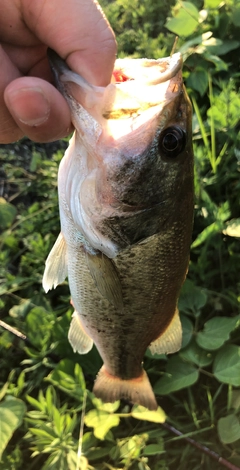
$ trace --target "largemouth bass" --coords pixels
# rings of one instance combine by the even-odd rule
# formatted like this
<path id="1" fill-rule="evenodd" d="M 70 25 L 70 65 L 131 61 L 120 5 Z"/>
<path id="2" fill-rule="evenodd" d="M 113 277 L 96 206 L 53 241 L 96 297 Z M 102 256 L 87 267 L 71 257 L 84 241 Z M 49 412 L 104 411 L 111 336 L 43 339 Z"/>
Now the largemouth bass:
<path id="1" fill-rule="evenodd" d="M 191 126 L 191 106 L 182 81 L 182 59 L 179 53 L 160 60 L 134 59 L 116 59 L 112 82 L 105 88 L 93 86 L 68 68 L 64 61 L 51 50 L 50 60 L 57 85 L 69 104 L 75 131 L 59 168 L 58 183 L 61 232 L 47 259 L 43 280 L 45 292 L 61 283 L 67 275 L 74 309 L 68 337 L 73 349 L 81 354 L 87 353 L 95 343 L 104 363 L 96 379 L 93 390 L 96 396 L 109 403 L 122 398 L 153 410 L 157 408 L 157 402 L 142 363 L 145 352 L 148 346 L 152 353 L 174 353 L 181 348 L 182 331 L 177 306 L 178 296 L 188 268 L 193 216 L 193 160 Z"/>

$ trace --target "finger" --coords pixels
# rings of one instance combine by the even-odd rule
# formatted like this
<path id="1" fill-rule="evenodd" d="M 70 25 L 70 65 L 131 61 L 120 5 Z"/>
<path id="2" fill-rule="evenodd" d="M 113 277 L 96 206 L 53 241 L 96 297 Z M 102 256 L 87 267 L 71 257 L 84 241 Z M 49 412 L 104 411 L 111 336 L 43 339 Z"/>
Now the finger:
<path id="1" fill-rule="evenodd" d="M 15 141 L 22 137 L 22 132 L 17 126 L 15 122 L 5 104 L 3 95 L 5 87 L 13 80 L 20 76 L 19 72 L 13 64 L 5 53 L 0 45 L 0 71 L 1 69 L 0 78 L 0 124 L 1 122 L 0 131 L 0 143 L 6 143 Z"/>
<path id="2" fill-rule="evenodd" d="M 46 81 L 39 78 L 29 77 L 21 77 L 9 84 L 5 90 L 4 97 L 6 105 L 12 117 L 22 133 L 31 139 L 38 142 L 47 142 L 59 139 L 69 134 L 72 129 L 70 113 L 70 110 L 65 100 L 55 87 Z"/>
<path id="3" fill-rule="evenodd" d="M 98 3 L 94 0 L 53 0 L 49 1 L 43 0 L 22 0 L 23 15 L 24 19 L 30 30 L 34 32 L 43 43 L 46 44 L 56 51 L 62 58 L 67 59 L 68 65 L 74 70 L 84 76 L 90 83 L 100 86 L 105 86 L 110 82 L 116 54 L 116 44 L 113 32 L 102 11 Z"/>

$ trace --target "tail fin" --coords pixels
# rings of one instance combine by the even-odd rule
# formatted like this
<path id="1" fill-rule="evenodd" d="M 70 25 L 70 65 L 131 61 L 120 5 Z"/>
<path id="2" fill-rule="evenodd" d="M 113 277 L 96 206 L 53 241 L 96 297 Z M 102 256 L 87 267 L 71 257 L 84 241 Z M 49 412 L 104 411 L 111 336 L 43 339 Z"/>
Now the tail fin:
<path id="1" fill-rule="evenodd" d="M 120 399 L 124 399 L 134 404 L 139 404 L 151 410 L 156 410 L 158 407 L 155 397 L 146 372 L 144 370 L 140 377 L 132 379 L 126 380 L 113 376 L 107 372 L 105 366 L 103 366 L 98 373 L 94 386 L 93 391 L 97 398 L 101 398 L 105 402 L 113 402 Z"/>

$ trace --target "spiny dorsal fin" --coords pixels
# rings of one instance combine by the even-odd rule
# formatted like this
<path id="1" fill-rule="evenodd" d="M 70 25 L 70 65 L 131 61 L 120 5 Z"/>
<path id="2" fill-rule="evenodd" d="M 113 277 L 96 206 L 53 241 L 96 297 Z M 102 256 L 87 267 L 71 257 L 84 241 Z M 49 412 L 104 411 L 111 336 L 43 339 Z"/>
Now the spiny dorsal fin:
<path id="1" fill-rule="evenodd" d="M 105 255 L 101 253 L 94 254 L 86 253 L 86 257 L 88 266 L 92 277 L 94 281 L 97 288 L 104 298 L 105 298 L 118 310 L 123 310 L 123 300 L 122 293 L 121 284 L 119 276 L 117 269 L 111 259 L 110 259 Z"/>
<path id="2" fill-rule="evenodd" d="M 168 354 L 177 352 L 181 348 L 182 340 L 182 327 L 181 322 L 179 316 L 179 312 L 177 308 L 171 322 L 166 331 L 150 344 L 149 348 L 152 354 Z"/>
<path id="3" fill-rule="evenodd" d="M 43 287 L 46 292 L 60 284 L 64 281 L 67 275 L 67 270 L 66 247 L 66 243 L 61 232 L 60 233 L 52 249 L 49 254 L 45 264 L 45 269 L 42 282 Z"/>

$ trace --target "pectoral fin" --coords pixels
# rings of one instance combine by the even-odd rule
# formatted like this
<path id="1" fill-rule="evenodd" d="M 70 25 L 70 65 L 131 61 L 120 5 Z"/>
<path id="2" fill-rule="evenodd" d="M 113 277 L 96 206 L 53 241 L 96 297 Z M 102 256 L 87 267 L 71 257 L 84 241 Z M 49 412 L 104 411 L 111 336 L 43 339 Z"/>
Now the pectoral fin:
<path id="1" fill-rule="evenodd" d="M 80 316 L 76 310 L 75 310 L 72 316 L 72 320 L 70 326 L 68 334 L 68 339 L 74 351 L 74 352 L 78 352 L 80 354 L 84 354 L 88 353 L 91 349 L 93 345 L 93 341 L 85 332 L 82 327 L 80 319 Z"/>
<path id="2" fill-rule="evenodd" d="M 104 254 L 100 253 L 93 255 L 86 253 L 87 263 L 92 277 L 97 288 L 104 298 L 106 298 L 117 310 L 122 310 L 123 306 L 123 301 L 121 285 L 120 279 L 116 268 L 111 259 L 110 259 Z"/>
<path id="3" fill-rule="evenodd" d="M 164 333 L 158 338 L 150 344 L 149 348 L 152 354 L 168 354 L 177 352 L 181 348 L 182 340 L 182 328 L 178 309 L 176 309 L 174 316 L 170 324 Z"/>
<path id="4" fill-rule="evenodd" d="M 45 264 L 45 269 L 42 282 L 43 287 L 46 292 L 60 284 L 64 281 L 67 275 L 67 270 L 66 247 L 66 243 L 61 232 L 60 233 L 52 249 L 49 254 Z"/>

